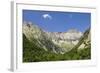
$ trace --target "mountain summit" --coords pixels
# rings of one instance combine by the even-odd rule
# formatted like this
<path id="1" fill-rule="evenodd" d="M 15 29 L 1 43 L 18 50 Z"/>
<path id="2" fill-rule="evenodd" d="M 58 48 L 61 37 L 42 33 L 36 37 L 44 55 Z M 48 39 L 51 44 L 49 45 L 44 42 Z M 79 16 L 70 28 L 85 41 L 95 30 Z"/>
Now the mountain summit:
<path id="1" fill-rule="evenodd" d="M 25 22 L 22 27 L 23 37 L 23 62 L 32 62 L 47 61 L 51 61 L 68 60 L 73 60 L 90 59 L 91 57 L 91 35 L 90 28 L 88 29 L 83 33 L 79 31 L 78 31 L 75 29 L 71 29 L 65 32 L 49 32 L 45 31 L 36 25 L 32 23 L 27 23 Z"/>
<path id="2" fill-rule="evenodd" d="M 23 25 L 23 33 L 28 40 L 33 43 L 33 46 L 35 44 L 36 45 L 41 48 L 42 48 L 46 51 L 51 51 L 55 53 L 58 53 L 63 54 L 71 50 L 72 50 L 73 47 L 77 44 L 78 44 L 78 43 L 80 39 L 84 34 L 82 32 L 78 31 L 75 29 L 71 29 L 65 32 L 47 32 L 43 30 L 36 25 L 30 22 L 28 23 L 25 22 Z"/>

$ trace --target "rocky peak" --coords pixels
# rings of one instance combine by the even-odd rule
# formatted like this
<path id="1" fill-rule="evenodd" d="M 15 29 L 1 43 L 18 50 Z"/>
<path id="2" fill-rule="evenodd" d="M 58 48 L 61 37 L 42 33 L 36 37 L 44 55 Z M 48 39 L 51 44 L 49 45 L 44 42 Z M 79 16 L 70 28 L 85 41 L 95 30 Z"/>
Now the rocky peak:
<path id="1" fill-rule="evenodd" d="M 80 32 L 76 29 L 70 29 L 66 32 L 71 33 L 78 33 Z"/>
<path id="2" fill-rule="evenodd" d="M 31 22 L 27 22 L 25 20 L 23 24 L 26 26 L 30 28 L 31 26 L 32 28 L 33 23 Z"/>

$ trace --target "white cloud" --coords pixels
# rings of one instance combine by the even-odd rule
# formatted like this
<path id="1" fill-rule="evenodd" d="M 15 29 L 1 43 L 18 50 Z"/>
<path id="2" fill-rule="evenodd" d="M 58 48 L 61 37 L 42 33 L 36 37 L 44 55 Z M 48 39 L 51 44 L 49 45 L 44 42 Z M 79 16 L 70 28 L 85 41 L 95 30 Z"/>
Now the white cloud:
<path id="1" fill-rule="evenodd" d="M 44 14 L 41 16 L 45 19 L 52 19 L 52 16 L 49 14 Z"/>

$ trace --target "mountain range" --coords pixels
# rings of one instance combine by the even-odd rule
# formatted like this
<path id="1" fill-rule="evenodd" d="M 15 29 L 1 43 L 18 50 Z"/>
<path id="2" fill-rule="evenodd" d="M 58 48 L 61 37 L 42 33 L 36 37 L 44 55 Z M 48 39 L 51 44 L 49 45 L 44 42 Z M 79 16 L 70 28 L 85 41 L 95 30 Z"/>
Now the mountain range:
<path id="1" fill-rule="evenodd" d="M 23 33 L 23 37 L 24 35 L 29 41 L 30 42 L 34 45 L 39 47 L 40 48 L 41 48 L 46 51 L 49 51 L 56 54 L 65 54 L 65 53 L 70 51 L 74 49 L 79 50 L 85 48 L 90 47 L 90 43 L 91 39 L 90 39 L 91 37 L 90 28 L 85 31 L 84 33 L 79 31 L 75 29 L 71 29 L 65 32 L 49 32 L 42 29 L 38 26 L 30 22 L 31 23 L 23 23 L 22 29 Z"/>

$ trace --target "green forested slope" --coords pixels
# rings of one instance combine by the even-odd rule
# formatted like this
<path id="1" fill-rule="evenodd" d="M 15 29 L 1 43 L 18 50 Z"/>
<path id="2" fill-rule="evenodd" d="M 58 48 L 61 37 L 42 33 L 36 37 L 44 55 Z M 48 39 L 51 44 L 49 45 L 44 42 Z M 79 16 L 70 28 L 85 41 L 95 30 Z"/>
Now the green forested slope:
<path id="1" fill-rule="evenodd" d="M 70 51 L 65 53 L 66 54 L 61 54 L 59 53 L 57 54 L 53 52 L 48 50 L 49 51 L 46 51 L 42 48 L 37 46 L 37 44 L 35 42 L 37 40 L 33 40 L 35 41 L 33 42 L 32 42 L 28 40 L 24 34 L 23 35 L 23 62 L 34 62 L 47 61 L 51 61 L 66 60 L 77 60 L 86 59 L 90 59 L 91 57 L 91 47 L 90 46 L 81 50 L 77 50 L 77 48 L 84 42 L 84 38 L 86 41 L 88 33 L 90 30 L 87 30 L 84 34 L 84 35 L 80 40 L 78 44 Z"/>

